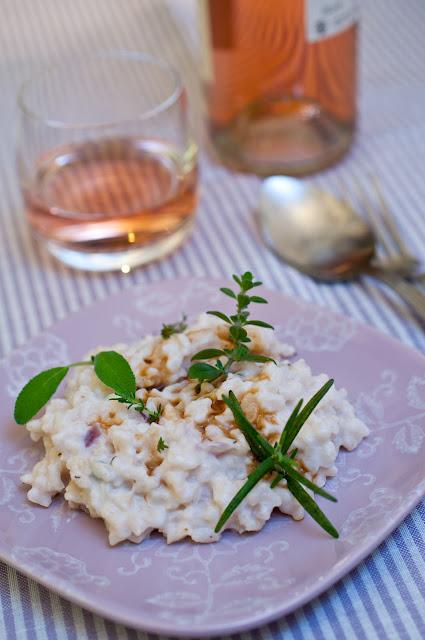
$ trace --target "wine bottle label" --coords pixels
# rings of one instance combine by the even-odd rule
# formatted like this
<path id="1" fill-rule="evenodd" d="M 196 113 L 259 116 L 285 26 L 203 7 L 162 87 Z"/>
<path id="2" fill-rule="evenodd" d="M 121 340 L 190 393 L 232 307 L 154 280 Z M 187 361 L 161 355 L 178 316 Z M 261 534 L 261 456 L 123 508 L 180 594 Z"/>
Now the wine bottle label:
<path id="1" fill-rule="evenodd" d="M 306 37 L 309 42 L 316 42 L 335 35 L 351 27 L 357 20 L 358 9 L 357 0 L 306 0 L 305 9 L 306 31 Z"/>
<path id="2" fill-rule="evenodd" d="M 214 80 L 214 74 L 212 56 L 212 42 L 215 50 L 230 50 L 235 46 L 234 33 L 234 4 L 233 0 L 198 0 L 198 19 L 201 38 L 201 51 L 200 68 L 201 78 L 208 83 Z"/>
<path id="3" fill-rule="evenodd" d="M 212 47 L 210 27 L 210 14 L 208 0 L 201 0 L 197 3 L 198 15 L 198 19 L 201 42 L 200 71 L 201 79 L 206 82 L 210 82 L 214 79 L 212 56 Z"/>

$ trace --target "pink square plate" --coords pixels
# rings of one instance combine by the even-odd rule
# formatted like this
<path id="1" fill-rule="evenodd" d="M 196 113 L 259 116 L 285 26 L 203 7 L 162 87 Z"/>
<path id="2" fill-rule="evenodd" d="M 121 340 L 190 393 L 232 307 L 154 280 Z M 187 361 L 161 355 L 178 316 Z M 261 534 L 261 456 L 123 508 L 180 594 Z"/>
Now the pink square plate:
<path id="1" fill-rule="evenodd" d="M 4 394 L 0 408 L 0 557 L 24 573 L 83 607 L 132 627 L 170 636 L 199 637 L 228 634 L 249 629 L 287 614 L 332 585 L 370 553 L 389 534 L 425 494 L 424 439 L 425 395 L 425 357 L 388 337 L 331 311 L 270 291 L 263 292 L 270 304 L 259 309 L 258 316 L 275 325 L 280 338 L 295 345 L 299 356 L 305 357 L 316 374 L 323 371 L 335 378 L 337 386 L 346 388 L 359 416 L 369 425 L 372 434 L 352 453 L 339 453 L 337 477 L 326 485 L 338 496 L 338 504 L 325 503 L 325 510 L 340 532 L 340 539 L 332 540 L 308 517 L 299 523 L 276 513 L 260 533 L 239 535 L 227 531 L 217 544 L 199 545 L 184 541 L 169 546 L 157 535 L 139 545 L 126 544 L 110 548 L 103 525 L 81 512 L 70 511 L 59 496 L 48 510 L 29 503 L 18 477 L 40 457 L 39 447 L 31 442 L 24 428 L 16 425 L 11 417 L 15 395 L 29 378 L 40 370 L 76 359 L 93 346 L 135 341 L 149 332 L 158 333 L 162 323 L 178 320 L 183 310 L 191 317 L 208 308 L 232 308 L 218 291 L 222 281 L 183 279 L 141 286 L 100 301 L 63 320 L 10 355 L 0 366 L 0 381 Z"/>

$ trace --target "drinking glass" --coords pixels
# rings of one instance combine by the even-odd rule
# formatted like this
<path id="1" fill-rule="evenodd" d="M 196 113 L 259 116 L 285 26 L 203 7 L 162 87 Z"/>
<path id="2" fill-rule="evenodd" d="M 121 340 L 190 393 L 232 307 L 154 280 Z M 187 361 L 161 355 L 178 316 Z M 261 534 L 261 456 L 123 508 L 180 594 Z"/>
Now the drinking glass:
<path id="1" fill-rule="evenodd" d="M 167 64 L 143 53 L 117 51 L 97 54 L 46 70 L 26 83 L 19 93 L 18 171 L 28 220 L 32 230 L 52 254 L 72 267 L 96 271 L 119 269 L 126 273 L 133 267 L 163 256 L 179 245 L 192 228 L 197 201 L 197 149 L 189 134 L 186 94 L 178 72 Z"/>

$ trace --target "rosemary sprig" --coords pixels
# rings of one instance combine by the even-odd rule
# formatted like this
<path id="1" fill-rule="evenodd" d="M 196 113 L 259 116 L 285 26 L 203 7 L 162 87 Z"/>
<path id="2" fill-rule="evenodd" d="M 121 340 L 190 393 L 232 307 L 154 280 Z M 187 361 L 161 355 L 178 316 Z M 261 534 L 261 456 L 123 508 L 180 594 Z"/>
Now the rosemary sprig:
<path id="1" fill-rule="evenodd" d="M 236 294 L 232 289 L 226 287 L 220 288 L 221 292 L 236 301 L 236 314 L 229 316 L 220 311 L 213 310 L 206 313 L 219 318 L 229 325 L 229 339 L 233 344 L 232 349 L 219 349 L 213 348 L 201 350 L 192 357 L 192 361 L 200 361 L 218 358 L 214 365 L 203 362 L 196 362 L 188 369 L 188 378 L 198 380 L 200 384 L 204 381 L 212 382 L 226 377 L 234 363 L 244 361 L 264 363 L 270 361 L 275 362 L 272 358 L 251 352 L 248 345 L 251 341 L 245 327 L 252 325 L 272 329 L 272 325 L 260 320 L 251 320 L 248 308 L 251 303 L 266 304 L 268 300 L 256 295 L 249 295 L 248 291 L 261 285 L 261 281 L 254 281 L 252 272 L 246 272 L 240 276 L 233 275 L 233 278 L 240 288 Z"/>
<path id="2" fill-rule="evenodd" d="M 182 314 L 182 318 L 179 322 L 168 324 L 163 324 L 161 331 L 162 338 L 167 339 L 173 335 L 184 332 L 188 326 L 186 322 L 187 318 L 186 314 Z"/>
<path id="3" fill-rule="evenodd" d="M 247 481 L 235 495 L 224 510 L 215 528 L 215 532 L 219 532 L 230 516 L 249 493 L 262 478 L 274 468 L 274 461 L 271 456 L 261 462 L 248 477 Z"/>
<path id="4" fill-rule="evenodd" d="M 286 480 L 288 489 L 296 499 L 319 525 L 334 538 L 339 538 L 338 532 L 303 486 L 330 501 L 336 502 L 336 498 L 320 487 L 316 485 L 296 470 L 297 463 L 296 456 L 298 450 L 294 449 L 288 456 L 288 451 L 303 425 L 321 400 L 333 385 L 333 380 L 328 380 L 306 404 L 302 410 L 303 399 L 297 404 L 285 425 L 278 443 L 273 447 L 258 431 L 246 417 L 234 393 L 230 391 L 228 396 L 222 396 L 223 400 L 232 411 L 235 421 L 247 440 L 252 452 L 259 462 L 257 466 L 249 475 L 245 483 L 236 494 L 226 507 L 216 525 L 215 531 L 219 532 L 230 517 L 246 496 L 265 475 L 274 471 L 276 475 L 270 486 L 275 487 L 281 480 Z"/>

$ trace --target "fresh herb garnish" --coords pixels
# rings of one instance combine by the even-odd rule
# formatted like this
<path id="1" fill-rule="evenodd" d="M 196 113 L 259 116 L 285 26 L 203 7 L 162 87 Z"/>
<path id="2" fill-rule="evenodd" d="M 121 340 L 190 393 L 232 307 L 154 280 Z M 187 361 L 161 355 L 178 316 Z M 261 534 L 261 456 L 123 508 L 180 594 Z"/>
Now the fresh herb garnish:
<path id="1" fill-rule="evenodd" d="M 163 408 L 161 404 L 154 410 L 151 410 L 145 406 L 144 413 L 146 414 L 147 420 L 150 423 L 154 422 L 158 422 L 158 421 L 162 414 L 163 410 Z"/>
<path id="2" fill-rule="evenodd" d="M 106 386 L 111 388 L 115 392 L 117 396 L 122 396 L 135 397 L 136 389 L 136 382 L 134 374 L 127 360 L 120 354 L 114 351 L 103 351 L 94 356 L 93 361 L 95 372 L 97 376 Z"/>
<path id="3" fill-rule="evenodd" d="M 109 399 L 118 401 L 119 403 L 126 404 L 128 409 L 133 409 L 143 415 L 149 424 L 150 423 L 157 422 L 162 414 L 163 410 L 162 404 L 160 405 L 154 410 L 148 408 L 144 400 L 136 397 L 134 393 L 118 393 Z"/>
<path id="4" fill-rule="evenodd" d="M 95 372 L 98 377 L 106 386 L 111 387 L 116 394 L 110 398 L 126 405 L 128 409 L 133 408 L 144 416 L 149 423 L 158 421 L 162 413 L 162 405 L 154 410 L 148 408 L 144 400 L 136 397 L 136 392 L 137 388 L 134 374 L 127 360 L 120 354 L 114 351 L 105 351 L 96 355 L 94 359 Z"/>
<path id="5" fill-rule="evenodd" d="M 92 357 L 90 361 L 77 362 L 43 371 L 31 379 L 23 388 L 19 394 L 15 403 L 14 418 L 18 424 L 24 424 L 33 418 L 38 412 L 51 398 L 68 372 L 70 368 L 78 366 L 93 366 L 97 376 L 105 385 L 113 390 L 116 395 L 111 398 L 128 405 L 129 409 L 134 408 L 143 415 L 150 423 L 158 420 L 162 413 L 161 405 L 155 410 L 148 409 L 144 401 L 136 397 L 136 382 L 133 371 L 125 358 L 120 354 L 114 351 L 103 351 Z"/>
<path id="6" fill-rule="evenodd" d="M 248 308 L 251 303 L 266 304 L 267 300 L 260 296 L 247 294 L 250 290 L 261 285 L 261 281 L 254 281 L 252 272 L 245 272 L 242 276 L 232 275 L 239 288 L 239 292 L 235 293 L 231 288 L 223 287 L 220 291 L 236 301 L 236 314 L 228 316 L 220 311 L 208 311 L 207 313 L 219 318 L 229 325 L 228 339 L 233 343 L 232 349 L 220 349 L 212 348 L 201 350 L 192 357 L 192 361 L 207 360 L 214 358 L 222 358 L 223 360 L 217 359 L 214 365 L 203 362 L 196 362 L 188 369 L 188 377 L 197 380 L 201 383 L 205 381 L 211 382 L 226 377 L 235 362 L 248 361 L 262 363 L 271 361 L 275 362 L 272 358 L 251 352 L 248 345 L 251 341 L 245 327 L 250 325 L 273 329 L 272 325 L 260 320 L 251 320 Z"/>
<path id="7" fill-rule="evenodd" d="M 163 452 L 164 450 L 168 448 L 168 446 L 162 437 L 160 437 L 158 441 L 157 447 L 157 451 L 159 452 Z"/>
<path id="8" fill-rule="evenodd" d="M 163 324 L 161 331 L 161 335 L 164 339 L 168 339 L 170 336 L 184 332 L 187 328 L 187 324 L 186 322 L 187 318 L 186 314 L 182 314 L 182 319 L 178 322 L 170 324 Z"/>
<path id="9" fill-rule="evenodd" d="M 269 473 L 273 474 L 270 485 L 272 489 L 284 480 L 289 491 L 319 525 L 333 537 L 338 538 L 338 532 L 305 489 L 336 503 L 336 498 L 312 482 L 298 471 L 297 449 L 290 449 L 301 428 L 332 385 L 334 380 L 329 380 L 303 407 L 303 399 L 297 404 L 286 423 L 278 442 L 273 447 L 246 417 L 234 393 L 230 390 L 228 396 L 223 395 L 222 399 L 231 410 L 237 425 L 244 435 L 258 463 L 243 485 L 226 507 L 214 530 L 219 532 L 238 506 L 261 479 Z M 136 397 L 136 379 L 129 363 L 123 356 L 114 351 L 104 351 L 97 354 L 89 360 L 51 368 L 36 375 L 23 387 L 15 403 L 14 416 L 17 423 L 23 424 L 31 420 L 53 395 L 71 368 L 78 366 L 93 366 L 97 377 L 116 394 L 110 398 L 126 405 L 142 414 L 149 423 L 158 422 L 163 410 L 161 404 L 153 410 L 147 407 L 144 400 Z M 229 316 L 220 311 L 207 311 L 211 315 L 218 317 L 229 326 L 228 341 L 232 343 L 232 348 L 226 349 L 210 348 L 202 350 L 192 357 L 193 363 L 189 369 L 188 378 L 199 380 L 199 386 L 204 381 L 215 381 L 226 377 L 234 363 L 245 361 L 264 363 L 275 360 L 269 357 L 251 352 L 248 345 L 251 341 L 245 328 L 250 325 L 273 329 L 272 325 L 260 320 L 251 320 L 248 308 L 251 303 L 267 304 L 265 298 L 247 293 L 252 289 L 261 285 L 260 281 L 254 281 L 251 273 L 247 272 L 240 276 L 232 276 L 240 289 L 237 293 L 225 286 L 220 290 L 236 302 L 236 313 Z M 173 324 L 164 324 L 160 333 L 164 339 L 187 330 L 186 318 L 184 314 L 182 320 Z M 157 451 L 162 452 L 169 447 L 161 436 L 157 444 Z M 215 366 L 201 361 L 210 359 L 216 359 Z"/>
<path id="10" fill-rule="evenodd" d="M 288 456 L 288 451 L 303 425 L 312 412 L 333 384 L 333 380 L 328 380 L 307 403 L 302 410 L 303 399 L 296 405 L 283 430 L 279 441 L 273 446 L 262 436 L 246 417 L 235 395 L 230 391 L 228 396 L 223 395 L 222 399 L 232 411 L 236 423 L 244 435 L 251 449 L 259 464 L 249 475 L 245 483 L 229 503 L 223 512 L 215 528 L 217 534 L 246 496 L 265 475 L 271 472 L 277 473 L 271 484 L 272 488 L 282 480 L 286 480 L 288 489 L 296 499 L 319 525 L 334 538 L 339 538 L 338 532 L 313 499 L 306 491 L 304 487 L 331 501 L 336 502 L 336 498 L 309 480 L 297 470 L 296 448 Z"/>
<path id="11" fill-rule="evenodd" d="M 23 388 L 20 392 L 16 400 L 14 410 L 14 415 L 15 421 L 19 424 L 24 424 L 31 420 L 50 399 L 54 394 L 71 367 L 93 364 L 89 361 L 72 363 L 68 365 L 55 367 L 44 371 L 33 377 Z"/>

